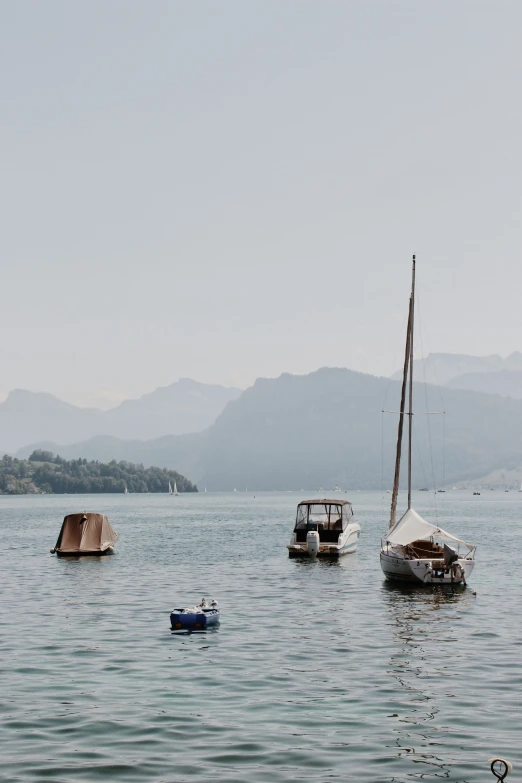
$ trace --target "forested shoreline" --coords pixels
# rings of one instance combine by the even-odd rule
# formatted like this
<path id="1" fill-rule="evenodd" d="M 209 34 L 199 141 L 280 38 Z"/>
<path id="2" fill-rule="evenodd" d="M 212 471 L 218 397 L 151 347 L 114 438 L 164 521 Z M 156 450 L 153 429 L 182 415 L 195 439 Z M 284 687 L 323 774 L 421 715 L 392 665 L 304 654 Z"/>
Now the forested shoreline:
<path id="1" fill-rule="evenodd" d="M 108 463 L 78 459 L 66 460 L 48 451 L 36 450 L 26 459 L 20 459 L 5 455 L 0 461 L 0 494 L 55 494 L 124 493 L 126 489 L 130 493 L 166 493 L 175 481 L 179 492 L 197 492 L 197 486 L 177 471 L 156 467 L 146 468 L 141 464 L 113 460 Z"/>

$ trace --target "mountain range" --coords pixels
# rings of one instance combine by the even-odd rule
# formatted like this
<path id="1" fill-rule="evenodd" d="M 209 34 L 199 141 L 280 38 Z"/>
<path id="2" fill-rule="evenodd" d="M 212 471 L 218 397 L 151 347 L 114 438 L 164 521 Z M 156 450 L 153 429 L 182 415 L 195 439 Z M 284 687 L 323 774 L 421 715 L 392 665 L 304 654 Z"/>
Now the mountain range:
<path id="1" fill-rule="evenodd" d="M 176 469 L 203 487 L 215 490 L 250 489 L 328 489 L 337 484 L 344 489 L 380 488 L 384 477 L 385 486 L 391 486 L 398 416 L 394 413 L 381 413 L 382 409 L 398 410 L 400 382 L 343 369 L 325 368 L 306 375 L 284 374 L 275 379 L 259 379 L 236 399 L 228 403 L 211 426 L 196 434 L 170 435 L 144 441 L 99 437 L 63 447 L 51 442 L 36 443 L 19 453 L 24 457 L 35 447 L 61 453 L 62 458 L 83 457 L 105 461 L 116 459 Z M 435 486 L 486 475 L 500 467 L 510 469 L 522 464 L 522 400 L 445 387 L 442 398 L 438 386 L 414 383 L 416 413 L 446 411 L 444 416 L 415 415 L 414 460 L 414 480 L 417 486 Z"/>
<path id="2" fill-rule="evenodd" d="M 113 409 L 103 411 L 93 408 L 81 408 L 67 403 L 48 393 L 38 393 L 22 390 L 13 390 L 0 405 L 0 451 L 14 452 L 35 441 L 49 440 L 56 444 L 59 451 L 61 446 L 100 435 L 129 439 L 153 439 L 167 434 L 180 435 L 204 430 L 212 424 L 228 402 L 237 399 L 241 393 L 240 389 L 200 383 L 189 379 L 181 379 L 175 383 L 160 388 L 135 400 L 126 400 Z"/>
<path id="3" fill-rule="evenodd" d="M 433 353 L 422 359 L 414 360 L 414 377 L 417 381 L 454 388 L 475 391 L 522 399 L 522 353 L 515 352 L 504 358 L 497 354 L 481 357 L 458 354 Z M 396 381 L 402 377 L 402 370 L 395 373 L 392 377 Z"/>

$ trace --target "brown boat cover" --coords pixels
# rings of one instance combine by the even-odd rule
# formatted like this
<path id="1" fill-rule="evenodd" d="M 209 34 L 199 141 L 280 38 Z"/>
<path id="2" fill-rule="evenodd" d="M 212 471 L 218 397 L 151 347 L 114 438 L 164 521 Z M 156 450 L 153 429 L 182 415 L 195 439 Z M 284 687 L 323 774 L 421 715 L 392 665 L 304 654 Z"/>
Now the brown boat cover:
<path id="1" fill-rule="evenodd" d="M 114 545 L 118 538 L 107 517 L 97 513 L 78 513 L 68 515 L 64 518 L 55 549 L 60 552 L 103 552 Z"/>

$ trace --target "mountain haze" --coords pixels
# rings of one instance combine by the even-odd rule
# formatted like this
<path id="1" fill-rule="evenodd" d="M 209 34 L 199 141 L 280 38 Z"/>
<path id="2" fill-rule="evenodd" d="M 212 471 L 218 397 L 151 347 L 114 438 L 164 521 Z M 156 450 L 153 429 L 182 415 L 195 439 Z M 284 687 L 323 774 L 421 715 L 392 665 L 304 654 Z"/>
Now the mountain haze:
<path id="1" fill-rule="evenodd" d="M 128 439 L 150 439 L 170 434 L 182 434 L 204 430 L 212 424 L 229 401 L 236 399 L 242 392 L 238 389 L 200 383 L 189 379 L 181 379 L 175 383 L 160 388 L 135 400 L 126 400 L 115 408 L 105 411 L 92 408 L 80 408 L 60 400 L 51 394 L 17 390 L 12 391 L 0 406 L 0 449 L 7 452 L 15 452 L 32 443 L 46 441 L 52 442 L 58 447 L 102 435 Z"/>
<path id="2" fill-rule="evenodd" d="M 470 373 L 465 373 L 450 379 L 446 385 L 451 388 L 458 388 L 490 394 L 498 394 L 502 396 L 522 399 L 522 370 L 508 370 L 504 369 L 498 371 Z"/>
<path id="3" fill-rule="evenodd" d="M 504 359 L 498 354 L 481 357 L 459 354 L 449 354 L 439 353 L 429 354 L 426 358 L 413 360 L 414 378 L 418 381 L 455 388 L 514 397 L 522 400 L 522 353 L 514 352 Z M 395 380 L 400 380 L 402 376 L 402 371 L 398 371 L 391 377 Z"/>
<path id="4" fill-rule="evenodd" d="M 149 442 L 98 439 L 69 446 L 61 456 L 108 460 L 112 458 L 176 469 L 203 487 L 216 490 L 250 489 L 330 489 L 336 484 L 346 489 L 380 488 L 383 469 L 385 486 L 389 488 L 392 482 L 398 415 L 381 413 L 382 409 L 398 410 L 400 383 L 343 369 L 324 368 L 308 375 L 298 376 L 285 374 L 275 379 L 259 379 L 236 400 L 228 405 L 210 428 L 196 435 L 168 436 Z M 522 401 L 446 388 L 442 400 L 438 387 L 415 384 L 415 426 L 413 471 L 415 486 L 442 485 L 444 470 L 447 483 L 486 475 L 497 468 L 522 465 Z M 446 411 L 444 427 L 443 416 L 421 416 L 425 410 Z M 56 452 L 56 444 L 46 443 L 39 446 Z M 444 429 L 446 459 L 443 467 Z"/>

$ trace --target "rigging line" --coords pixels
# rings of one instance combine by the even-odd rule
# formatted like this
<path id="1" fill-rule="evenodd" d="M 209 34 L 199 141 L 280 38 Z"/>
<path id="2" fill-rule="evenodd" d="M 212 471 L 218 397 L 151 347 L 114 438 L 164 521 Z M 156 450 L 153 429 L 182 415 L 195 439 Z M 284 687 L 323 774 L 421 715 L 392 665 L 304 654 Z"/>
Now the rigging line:
<path id="1" fill-rule="evenodd" d="M 399 382 L 393 379 L 391 375 L 387 379 L 387 383 L 385 391 L 383 403 L 382 408 L 385 408 L 390 388 L 392 383 Z M 401 361 L 400 353 L 398 348 L 395 348 L 394 354 L 392 358 L 395 366 L 399 365 Z M 405 330 L 407 323 L 408 319 L 403 318 L 401 326 L 401 334 Z"/>
<path id="2" fill-rule="evenodd" d="M 430 420 L 428 417 L 427 424 L 429 450 L 431 469 L 431 476 L 434 495 L 435 514 L 437 518 L 437 483 L 435 479 L 435 473 L 433 455 L 432 439 L 431 434 Z M 424 355 L 422 332 L 423 330 L 423 321 L 420 314 L 420 302 L 417 307 L 419 324 L 419 336 L 421 347 L 422 366 L 423 370 L 424 390 L 426 409 L 428 412 L 428 395 L 426 377 L 426 363 Z"/>
<path id="3" fill-rule="evenodd" d="M 384 508 L 384 411 L 381 414 L 381 513 L 383 528 L 385 523 Z"/>
<path id="4" fill-rule="evenodd" d="M 442 387 L 439 381 L 437 371 L 437 363 L 433 358 L 431 364 L 435 378 L 435 385 L 439 393 L 443 415 L 443 443 L 442 462 L 443 484 L 443 488 L 445 488 L 445 463 L 446 441 L 445 421 L 446 409 Z M 428 333 L 425 334 L 429 355 L 434 356 L 431 351 L 431 347 Z"/>
<path id="5" fill-rule="evenodd" d="M 445 417 L 445 413 L 443 416 L 443 445 L 442 458 L 443 456 L 442 463 L 442 474 L 443 478 L 442 489 L 446 490 L 445 489 L 445 462 L 446 440 L 446 436 Z"/>
<path id="6" fill-rule="evenodd" d="M 423 415 L 441 415 L 445 414 L 445 411 L 430 411 L 420 412 L 418 411 L 410 415 L 414 416 Z M 381 413 L 390 413 L 409 416 L 410 414 L 406 413 L 402 414 L 401 411 L 383 409 Z"/>
<path id="7" fill-rule="evenodd" d="M 422 473 L 424 482 L 424 486 L 427 486 L 428 482 L 422 459 L 420 447 L 419 443 L 417 430 L 415 428 L 414 432 L 415 444 L 417 448 L 417 452 Z"/>

